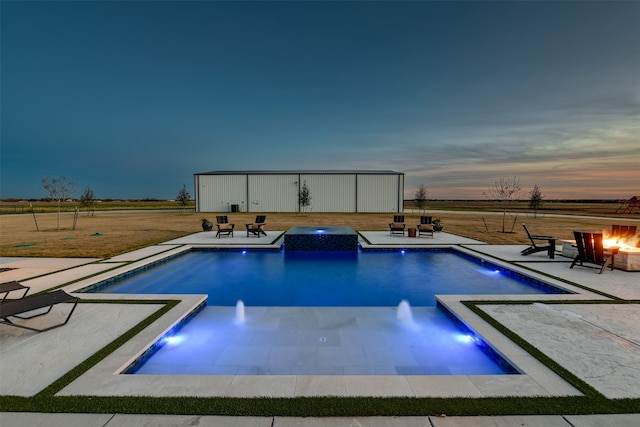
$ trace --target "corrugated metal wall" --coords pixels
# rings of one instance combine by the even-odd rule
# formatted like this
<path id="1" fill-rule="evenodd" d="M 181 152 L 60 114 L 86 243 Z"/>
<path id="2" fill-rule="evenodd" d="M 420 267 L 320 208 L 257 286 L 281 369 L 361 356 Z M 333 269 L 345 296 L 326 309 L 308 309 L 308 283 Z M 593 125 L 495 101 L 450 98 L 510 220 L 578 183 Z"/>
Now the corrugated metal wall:
<path id="1" fill-rule="evenodd" d="M 402 204 L 398 204 L 400 177 L 399 175 L 379 175 L 359 174 L 357 181 L 357 206 L 358 212 L 397 212 L 402 210 Z"/>
<path id="2" fill-rule="evenodd" d="M 199 197 L 197 197 L 198 211 L 209 212 L 231 212 L 233 205 L 238 205 L 239 211 L 246 211 L 247 175 L 199 175 L 196 184 L 200 186 L 196 190 Z"/>
<path id="3" fill-rule="evenodd" d="M 298 184 L 299 176 L 296 174 L 270 174 L 268 175 L 248 175 L 248 182 L 249 212 L 298 212 Z"/>
<path id="4" fill-rule="evenodd" d="M 195 174 L 194 179 L 196 190 L 196 210 L 200 212 L 230 212 L 235 204 L 240 212 L 299 212 L 298 193 L 306 179 L 311 195 L 310 212 L 402 212 L 403 205 L 404 175 L 392 173 L 312 173 L 293 173 L 225 173 Z"/>
<path id="5" fill-rule="evenodd" d="M 310 191 L 311 199 L 311 205 L 308 210 L 311 212 L 356 212 L 356 182 L 355 175 L 343 174 L 345 175 L 300 174 L 300 190 L 305 180 Z"/>

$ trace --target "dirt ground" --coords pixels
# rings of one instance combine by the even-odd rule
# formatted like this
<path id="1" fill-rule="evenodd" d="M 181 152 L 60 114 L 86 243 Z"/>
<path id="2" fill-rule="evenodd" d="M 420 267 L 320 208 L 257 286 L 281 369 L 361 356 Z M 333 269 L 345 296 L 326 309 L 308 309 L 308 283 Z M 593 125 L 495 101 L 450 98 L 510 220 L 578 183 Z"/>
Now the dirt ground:
<path id="1" fill-rule="evenodd" d="M 215 223 L 216 213 L 170 212 L 116 212 L 98 211 L 93 215 L 81 212 L 74 221 L 73 213 L 62 213 L 58 230 L 58 214 L 50 213 L 11 215 L 0 215 L 0 257 L 86 257 L 107 258 L 133 250 L 201 231 L 201 220 L 204 216 Z M 533 234 L 552 235 L 560 239 L 572 239 L 572 231 L 608 231 L 612 224 L 637 224 L 638 215 L 622 215 L 612 213 L 610 217 L 586 218 L 577 215 L 590 215 L 588 208 L 583 211 L 575 210 L 566 213 L 575 215 L 568 217 L 556 217 L 548 212 L 539 213 L 536 218 L 530 211 L 505 216 L 505 233 L 502 232 L 502 215 L 496 212 L 470 213 L 429 210 L 426 214 L 442 220 L 446 232 L 494 244 L 527 244 L 528 240 L 522 226 L 523 221 Z M 267 213 L 266 230 L 283 231 L 293 226 L 300 225 L 350 226 L 357 231 L 389 230 L 388 225 L 393 219 L 393 213 L 373 214 L 331 213 Z M 236 224 L 236 230 L 245 231 L 245 224 L 254 221 L 256 213 L 227 213 L 230 221 Z M 420 212 L 409 210 L 404 212 L 407 226 L 419 223 Z"/>

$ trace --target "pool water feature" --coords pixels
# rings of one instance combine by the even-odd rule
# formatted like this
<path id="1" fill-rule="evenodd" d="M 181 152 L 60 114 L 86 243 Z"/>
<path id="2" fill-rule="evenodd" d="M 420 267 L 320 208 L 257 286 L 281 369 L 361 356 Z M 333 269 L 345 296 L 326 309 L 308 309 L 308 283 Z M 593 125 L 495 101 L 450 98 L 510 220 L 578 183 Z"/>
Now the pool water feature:
<path id="1" fill-rule="evenodd" d="M 243 324 L 245 321 L 245 306 L 243 301 L 239 300 L 236 305 L 235 316 L 235 322 L 238 324 Z"/>
<path id="2" fill-rule="evenodd" d="M 397 311 L 397 319 L 406 326 L 412 328 L 416 328 L 417 326 L 413 318 L 413 312 L 410 305 L 408 301 L 402 300 L 398 306 Z"/>

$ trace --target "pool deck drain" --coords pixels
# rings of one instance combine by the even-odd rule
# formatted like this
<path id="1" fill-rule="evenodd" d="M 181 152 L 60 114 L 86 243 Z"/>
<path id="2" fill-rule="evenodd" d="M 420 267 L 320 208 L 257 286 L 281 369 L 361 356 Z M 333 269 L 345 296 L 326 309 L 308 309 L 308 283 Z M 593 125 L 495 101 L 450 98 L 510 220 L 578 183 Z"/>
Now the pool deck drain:
<path id="1" fill-rule="evenodd" d="M 526 375 L 510 376 L 397 377 L 385 376 L 277 376 L 261 377 L 247 376 L 209 377 L 189 376 L 183 383 L 173 376 L 152 376 L 147 379 L 129 375 L 113 375 L 128 361 L 184 314 L 184 309 L 173 310 L 70 385 L 62 394 L 101 394 L 173 396 L 285 396 L 329 394 L 347 396 L 367 395 L 388 396 L 521 396 L 546 395 L 573 395 L 577 391 L 473 314 L 465 312 L 461 299 L 483 299 L 477 296 L 447 296 L 444 301 L 494 345 L 501 346 L 500 339 L 513 347 L 506 356 L 525 371 Z M 623 310 L 611 309 L 612 305 L 566 305 L 545 311 L 528 304 L 516 305 L 488 305 L 480 307 L 509 328 L 608 397 L 640 398 L 640 374 L 626 370 L 640 365 L 640 331 L 632 326 L 640 323 L 640 304 L 626 304 Z M 489 245 L 444 233 L 436 233 L 435 239 L 391 237 L 385 232 L 364 232 L 363 247 L 431 247 L 459 245 L 469 251 L 523 266 L 529 273 L 556 277 L 627 300 L 640 300 L 639 273 L 612 271 L 599 275 L 587 268 L 569 269 L 570 260 L 562 257 L 551 260 L 537 253 L 522 258 L 519 245 Z M 1 258 L 0 266 L 14 269 L 0 273 L 0 281 L 21 280 L 35 292 L 79 280 L 65 289 L 72 290 L 95 278 L 110 274 L 109 268 L 121 268 L 119 261 L 142 262 L 186 246 L 203 247 L 243 245 L 242 239 L 214 239 L 211 233 L 195 234 L 121 256 L 113 260 L 60 260 L 29 258 Z M 37 384 L 36 378 L 44 371 L 50 372 L 50 383 L 65 372 L 54 372 L 57 361 L 65 357 L 77 365 L 86 358 L 74 350 L 83 344 L 77 337 L 95 335 L 105 345 L 117 337 L 117 332 L 93 322 L 82 322 L 82 316 L 74 316 L 67 326 L 46 333 L 34 334 L 5 326 L 0 327 L 0 359 L 5 362 L 8 352 L 28 352 L 35 347 L 52 349 L 38 354 L 31 366 L 42 363 L 41 371 L 33 370 L 24 373 L 22 382 Z M 104 305 L 106 319 L 121 315 L 122 305 Z M 573 299 L 604 300 L 604 296 L 584 291 Z M 255 238 L 250 244 L 278 247 L 278 240 L 266 239 L 258 243 Z M 539 301 L 570 298 L 551 295 L 532 298 Z M 13 385 L 3 385 L 2 394 L 14 394 Z M 123 322 L 137 323 L 136 318 L 122 315 Z M 46 275 L 29 280 L 27 271 Z M 562 311 L 571 311 L 580 315 L 569 319 Z M 518 299 L 492 296 L 485 299 Z M 603 368 L 609 371 L 609 375 L 602 375 Z M 275 237 L 282 233 L 270 232 Z M 566 337 L 572 337 L 567 345 Z"/>

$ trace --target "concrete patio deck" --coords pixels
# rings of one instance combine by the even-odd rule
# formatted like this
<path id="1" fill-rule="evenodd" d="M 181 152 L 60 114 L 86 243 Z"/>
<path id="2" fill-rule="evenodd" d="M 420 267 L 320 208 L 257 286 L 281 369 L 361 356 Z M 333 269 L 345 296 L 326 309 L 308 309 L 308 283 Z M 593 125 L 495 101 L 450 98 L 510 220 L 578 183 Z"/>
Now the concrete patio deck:
<path id="1" fill-rule="evenodd" d="M 485 312 L 609 398 L 640 398 L 640 296 L 640 273 L 609 270 L 602 275 L 589 268 L 569 269 L 570 259 L 558 256 L 552 261 L 542 253 L 521 257 L 519 245 L 495 246 L 445 233 L 435 233 L 434 237 L 415 238 L 391 236 L 386 232 L 362 232 L 362 248 L 385 248 L 454 247 L 575 292 L 569 295 L 536 295 L 534 299 L 542 304 L 481 305 Z M 324 395 L 355 396 L 569 396 L 581 393 L 462 305 L 461 300 L 528 300 L 532 296 L 440 296 L 440 301 L 522 371 L 523 375 L 501 376 L 405 377 L 401 376 L 195 376 L 190 377 L 114 375 L 202 301 L 203 296 L 186 295 L 174 297 L 182 302 L 64 389 L 58 395 L 247 396 L 301 396 Z M 40 334 L 0 325 L 0 395 L 32 396 L 159 308 L 159 304 L 104 304 L 94 302 L 80 304 L 67 326 Z M 283 232 L 273 231 L 260 238 L 241 236 L 216 238 L 214 233 L 198 233 L 108 259 L 70 259 L 0 258 L 0 267 L 14 268 L 0 273 L 0 282 L 15 280 L 32 287 L 30 294 L 62 285 L 70 292 L 167 256 L 196 247 L 243 247 L 280 248 Z M 341 425 L 454 426 L 479 425 L 621 425 L 640 425 L 639 415 L 577 416 L 501 417 L 501 424 L 495 424 L 495 417 L 390 417 L 322 419 L 195 417 L 203 425 L 335 426 Z M 0 419 L 1 425 L 51 425 L 51 419 L 61 420 L 56 425 L 156 425 L 192 425 L 194 417 L 165 417 L 103 414 L 51 415 L 2 413 Z M 164 299 L 168 297 L 91 294 L 91 299 Z M 553 304 L 554 300 L 591 300 L 601 304 Z M 65 315 L 61 310 L 37 321 L 50 321 L 49 316 Z"/>

